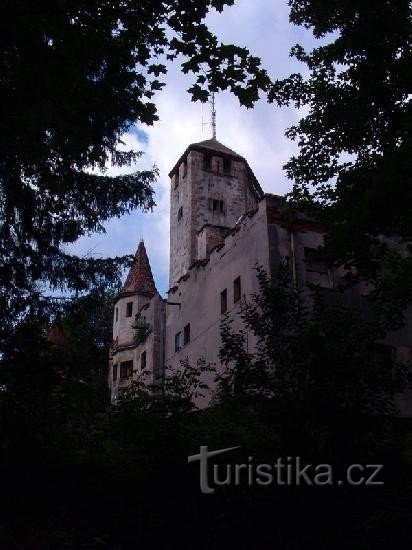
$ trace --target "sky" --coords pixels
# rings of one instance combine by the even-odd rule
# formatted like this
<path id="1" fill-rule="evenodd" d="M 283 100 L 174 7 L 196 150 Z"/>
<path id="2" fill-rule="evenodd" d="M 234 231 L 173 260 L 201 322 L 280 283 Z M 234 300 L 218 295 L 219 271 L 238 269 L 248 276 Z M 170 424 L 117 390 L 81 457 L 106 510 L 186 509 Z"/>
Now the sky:
<path id="1" fill-rule="evenodd" d="M 112 175 L 150 168 L 155 164 L 161 173 L 154 187 L 156 205 L 153 212 L 143 213 L 139 210 L 110 221 L 105 225 L 106 233 L 82 238 L 72 247 L 71 251 L 82 256 L 89 255 L 100 257 L 133 254 L 143 237 L 158 290 L 163 296 L 168 288 L 169 252 L 169 172 L 189 144 L 211 138 L 211 124 L 201 124 L 210 120 L 210 109 L 207 104 L 193 103 L 187 91 L 195 77 L 181 74 L 179 62 L 169 65 L 165 88 L 155 96 L 159 119 L 152 127 L 140 125 L 133 128 L 123 138 L 126 148 L 143 151 L 144 155 L 135 166 L 125 169 L 108 168 L 108 174 Z M 237 99 L 228 92 L 216 95 L 217 127 L 217 139 L 246 158 L 265 192 L 284 194 L 290 190 L 291 184 L 281 168 L 296 150 L 296 145 L 285 137 L 285 130 L 303 115 L 293 108 L 280 108 L 261 99 L 252 110 L 240 107 Z M 234 6 L 226 8 L 222 14 L 211 12 L 205 22 L 222 42 L 247 47 L 251 53 L 261 58 L 263 66 L 273 79 L 286 77 L 293 72 L 304 72 L 304 66 L 289 56 L 291 47 L 297 43 L 309 48 L 315 44 L 309 31 L 292 25 L 288 22 L 289 10 L 286 0 L 237 0 Z"/>

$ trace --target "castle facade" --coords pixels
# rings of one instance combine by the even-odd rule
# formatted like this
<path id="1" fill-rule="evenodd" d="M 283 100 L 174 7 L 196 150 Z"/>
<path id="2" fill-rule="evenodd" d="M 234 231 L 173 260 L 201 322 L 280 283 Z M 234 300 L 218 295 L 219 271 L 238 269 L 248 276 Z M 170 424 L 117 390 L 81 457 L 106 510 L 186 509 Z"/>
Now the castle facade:
<path id="1" fill-rule="evenodd" d="M 314 222 L 302 214 L 287 222 L 282 214 L 285 204 L 281 197 L 264 193 L 246 160 L 213 138 L 189 146 L 170 172 L 170 265 L 168 298 L 163 298 L 157 291 L 143 240 L 139 244 L 128 277 L 114 304 L 113 337 L 109 363 L 109 384 L 113 403 L 142 370 L 150 372 L 150 381 L 155 383 L 162 380 L 165 368 L 179 368 L 181 361 L 187 359 L 194 365 L 199 359 L 219 367 L 220 325 L 222 316 L 228 312 L 234 317 L 234 327 L 242 325 L 239 317 L 241 301 L 259 291 L 255 267 L 262 266 L 270 276 L 275 277 L 281 262 L 287 259 L 294 284 L 303 289 L 310 283 L 317 284 L 326 293 L 335 290 L 343 274 L 311 259 L 313 250 L 322 245 L 325 232 Z M 411 325 L 404 330 L 390 337 L 386 345 L 392 348 L 399 358 L 406 360 L 411 358 Z M 359 287 L 345 292 L 345 300 L 359 306 L 366 289 Z M 199 399 L 198 407 L 207 406 L 212 394 L 214 382 L 209 374 L 210 393 Z M 250 335 L 249 346 L 254 347 L 253 335 Z"/>

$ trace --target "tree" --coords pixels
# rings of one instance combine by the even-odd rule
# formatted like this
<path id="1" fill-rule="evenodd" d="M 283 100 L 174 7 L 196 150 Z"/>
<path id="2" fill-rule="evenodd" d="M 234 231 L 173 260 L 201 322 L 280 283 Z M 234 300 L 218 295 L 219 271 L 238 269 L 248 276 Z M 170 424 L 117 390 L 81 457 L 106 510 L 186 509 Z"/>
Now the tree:
<path id="1" fill-rule="evenodd" d="M 105 0 L 85 3 L 77 0 L 54 2 L 3 1 L 0 10 L 0 44 L 2 55 L 0 66 L 0 99 L 2 106 L 0 125 L 0 305 L 3 333 L 16 320 L 32 315 L 35 319 L 51 303 L 44 297 L 44 288 L 79 293 L 100 285 L 116 288 L 121 270 L 132 259 L 128 257 L 106 259 L 78 258 L 66 252 L 63 244 L 73 242 L 82 235 L 104 231 L 104 222 L 138 207 L 147 210 L 154 206 L 152 185 L 157 174 L 155 169 L 111 178 L 105 172 L 108 163 L 120 167 L 131 165 L 142 153 L 122 150 L 121 136 L 136 122 L 151 125 L 157 118 L 153 95 L 163 88 L 167 61 L 180 61 L 184 72 L 197 75 L 195 84 L 191 88 L 192 99 L 207 100 L 208 90 L 230 89 L 244 105 L 251 106 L 257 98 L 257 90 L 267 82 L 267 75 L 259 66 L 259 61 L 242 48 L 221 44 L 202 22 L 208 11 L 213 8 L 220 11 L 234 0 L 179 0 L 168 2 L 130 0 L 115 2 Z"/>
<path id="2" fill-rule="evenodd" d="M 315 288 L 312 300 L 292 287 L 288 267 L 281 266 L 276 282 L 271 281 L 262 268 L 257 268 L 259 292 L 242 305 L 241 317 L 245 326 L 237 332 L 232 329 L 232 319 L 228 316 L 224 318 L 221 329 L 222 343 L 220 359 L 226 367 L 219 380 L 219 391 L 221 398 L 253 404 L 261 407 L 263 403 L 274 411 L 282 425 L 297 427 L 304 434 L 316 429 L 327 428 L 331 437 L 344 437 L 337 424 L 355 418 L 357 423 L 367 415 L 384 415 L 395 411 L 394 395 L 405 386 L 405 366 L 398 363 L 389 355 L 382 353 L 376 342 L 385 334 L 385 327 L 379 322 L 366 319 L 360 310 L 344 306 L 337 293 L 333 302 L 322 295 L 319 288 Z M 256 337 L 256 346 L 251 350 L 248 346 L 247 332 Z"/>
<path id="3" fill-rule="evenodd" d="M 293 48 L 292 55 L 305 64 L 309 73 L 308 79 L 296 73 L 283 81 L 277 81 L 271 91 L 271 98 L 307 108 L 308 112 L 286 135 L 298 142 L 299 151 L 285 166 L 287 174 L 293 181 L 292 199 L 300 206 L 312 212 L 327 229 L 326 251 L 330 259 L 337 263 L 355 267 L 359 275 L 375 279 L 378 288 L 383 292 L 388 286 L 382 277 L 376 277 L 376 265 L 384 261 L 389 264 L 393 258 L 387 257 L 388 245 L 380 236 L 384 235 L 395 241 L 398 258 L 396 274 L 387 302 L 393 299 L 394 287 L 404 304 L 412 299 L 411 291 L 412 269 L 410 257 L 412 234 L 410 207 L 412 200 L 412 150 L 411 131 L 412 111 L 410 74 L 412 69 L 411 47 L 412 43 L 411 4 L 409 0 L 381 0 L 371 3 L 352 0 L 291 0 L 290 22 L 311 29 L 315 38 L 323 41 L 310 52 L 298 45 Z"/>
<path id="4" fill-rule="evenodd" d="M 68 449 L 82 445 L 74 440 L 89 429 L 90 422 L 108 408 L 107 372 L 109 347 L 112 339 L 112 295 L 92 293 L 66 304 L 61 316 L 50 330 L 47 317 L 20 323 L 13 332 L 13 338 L 6 340 L 0 359 L 0 405 L 2 449 L 6 452 L 19 453 L 24 449 L 32 448 L 37 454 L 51 448 Z M 57 326 L 60 331 L 59 340 L 52 337 Z"/>

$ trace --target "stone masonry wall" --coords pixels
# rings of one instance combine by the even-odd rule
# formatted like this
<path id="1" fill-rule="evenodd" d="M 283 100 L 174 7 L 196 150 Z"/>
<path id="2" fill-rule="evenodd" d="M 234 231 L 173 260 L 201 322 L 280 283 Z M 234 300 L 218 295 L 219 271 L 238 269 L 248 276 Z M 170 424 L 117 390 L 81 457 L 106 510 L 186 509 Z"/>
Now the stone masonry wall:
<path id="1" fill-rule="evenodd" d="M 185 274 L 194 261 L 198 260 L 198 233 L 205 224 L 231 228 L 245 212 L 257 207 L 257 201 L 250 189 L 249 181 L 250 175 L 245 161 L 233 158 L 231 164 L 231 173 L 226 175 L 223 171 L 223 159 L 217 151 L 212 157 L 211 170 L 203 170 L 203 153 L 192 150 L 181 164 L 177 173 L 172 177 L 171 186 L 170 250 L 170 287 L 174 286 L 181 276 Z M 209 200 L 219 200 L 224 202 L 224 212 L 211 209 Z"/>

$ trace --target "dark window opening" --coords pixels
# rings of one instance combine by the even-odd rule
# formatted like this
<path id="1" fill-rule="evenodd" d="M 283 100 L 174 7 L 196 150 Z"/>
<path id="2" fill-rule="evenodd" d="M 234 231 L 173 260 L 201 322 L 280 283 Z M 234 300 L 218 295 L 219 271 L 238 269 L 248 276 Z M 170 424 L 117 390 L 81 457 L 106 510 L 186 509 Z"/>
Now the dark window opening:
<path id="1" fill-rule="evenodd" d="M 183 167 L 182 170 L 182 177 L 185 177 L 187 173 L 187 161 L 185 161 L 187 160 L 183 161 L 182 166 Z"/>
<path id="2" fill-rule="evenodd" d="M 124 379 L 131 378 L 133 373 L 133 361 L 131 360 L 129 361 L 121 362 L 120 365 L 120 379 Z"/>
<path id="3" fill-rule="evenodd" d="M 116 381 L 117 380 L 118 370 L 117 364 L 116 364 L 114 365 L 113 366 L 112 373 L 112 377 L 113 381 Z"/>
<path id="4" fill-rule="evenodd" d="M 116 307 L 115 310 L 115 322 L 118 322 L 118 307 Z"/>
<path id="5" fill-rule="evenodd" d="M 306 283 L 317 285 L 324 288 L 333 288 L 333 272 L 323 260 L 317 248 L 304 247 L 304 259 L 306 271 Z"/>
<path id="6" fill-rule="evenodd" d="M 146 351 L 143 351 L 141 355 L 141 370 L 144 370 L 146 367 Z"/>
<path id="7" fill-rule="evenodd" d="M 126 305 L 126 317 L 131 317 L 133 312 L 133 302 L 128 302 Z"/>
<path id="8" fill-rule="evenodd" d="M 187 324 L 184 328 L 184 345 L 187 345 L 190 341 L 190 324 Z"/>
<path id="9" fill-rule="evenodd" d="M 236 278 L 233 283 L 233 297 L 234 303 L 238 302 L 240 300 L 241 296 L 241 280 L 240 276 Z"/>
<path id="10" fill-rule="evenodd" d="M 230 175 L 231 173 L 231 159 L 229 158 L 224 158 L 223 161 L 223 170 L 224 174 Z"/>
<path id="11" fill-rule="evenodd" d="M 183 217 L 183 207 L 181 206 L 178 211 L 178 213 L 177 218 L 179 222 Z"/>
<path id="12" fill-rule="evenodd" d="M 222 314 L 226 312 L 227 310 L 227 289 L 224 289 L 221 293 L 220 298 L 221 308 L 221 312 Z"/>
<path id="13" fill-rule="evenodd" d="M 210 154 L 205 153 L 203 156 L 203 169 L 207 171 L 213 170 L 212 169 L 212 155 Z"/>
<path id="14" fill-rule="evenodd" d="M 208 199 L 208 208 L 214 212 L 219 212 L 224 213 L 225 209 L 224 206 L 224 202 L 223 200 L 213 199 Z"/>
<path id="15" fill-rule="evenodd" d="M 182 334 L 183 333 L 179 332 L 175 335 L 175 350 L 176 352 L 180 350 L 182 347 Z"/>

